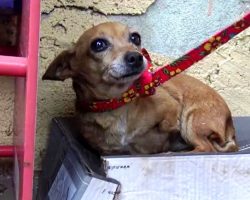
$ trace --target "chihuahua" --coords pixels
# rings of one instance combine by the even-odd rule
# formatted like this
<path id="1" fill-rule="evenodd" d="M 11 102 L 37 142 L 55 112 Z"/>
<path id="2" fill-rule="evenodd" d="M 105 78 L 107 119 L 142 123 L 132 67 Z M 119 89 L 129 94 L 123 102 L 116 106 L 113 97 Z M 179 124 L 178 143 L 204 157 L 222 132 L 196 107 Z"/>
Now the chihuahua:
<path id="1" fill-rule="evenodd" d="M 139 33 L 125 25 L 115 22 L 109 22 L 100 24 L 88 30 L 81 36 L 73 47 L 60 53 L 49 66 L 42 79 L 49 80 L 64 80 L 70 77 L 73 81 L 73 88 L 76 94 L 76 104 L 77 116 L 80 132 L 82 136 L 92 147 L 102 154 L 109 154 L 124 153 L 137 154 L 141 153 L 146 154 L 159 153 L 171 151 L 216 152 L 225 152 L 236 151 L 238 148 L 235 139 L 235 131 L 230 111 L 227 105 L 220 95 L 211 88 L 200 81 L 187 75 L 180 74 L 158 87 L 154 95 L 143 98 L 138 98 L 123 106 L 117 109 L 105 112 L 86 112 L 83 106 L 82 102 L 90 102 L 118 98 L 143 74 L 147 67 L 147 61 L 141 52 L 141 37 Z"/>

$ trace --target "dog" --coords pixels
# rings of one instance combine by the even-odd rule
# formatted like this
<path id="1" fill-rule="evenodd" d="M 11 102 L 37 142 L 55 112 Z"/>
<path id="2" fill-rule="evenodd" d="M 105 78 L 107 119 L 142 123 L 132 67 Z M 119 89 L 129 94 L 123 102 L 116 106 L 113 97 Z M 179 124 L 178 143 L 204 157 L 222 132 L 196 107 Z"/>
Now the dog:
<path id="1" fill-rule="evenodd" d="M 147 61 L 141 53 L 141 37 L 139 33 L 125 25 L 117 22 L 107 22 L 95 26 L 83 33 L 76 43 L 73 47 L 60 53 L 52 62 L 43 76 L 43 80 L 58 80 L 63 81 L 70 77 L 73 81 L 73 88 L 76 94 L 76 103 L 77 117 L 79 124 L 80 133 L 90 146 L 102 154 L 121 154 L 125 153 L 134 154 L 149 154 L 173 151 L 212 152 L 228 152 L 237 151 L 238 147 L 235 138 L 235 131 L 230 110 L 222 97 L 211 88 L 200 81 L 187 75 L 180 74 L 158 87 L 154 95 L 143 98 L 138 98 L 123 106 L 117 109 L 105 112 L 86 112 L 83 106 L 82 102 L 91 102 L 115 98 L 119 98 L 142 74 L 146 69 Z"/>

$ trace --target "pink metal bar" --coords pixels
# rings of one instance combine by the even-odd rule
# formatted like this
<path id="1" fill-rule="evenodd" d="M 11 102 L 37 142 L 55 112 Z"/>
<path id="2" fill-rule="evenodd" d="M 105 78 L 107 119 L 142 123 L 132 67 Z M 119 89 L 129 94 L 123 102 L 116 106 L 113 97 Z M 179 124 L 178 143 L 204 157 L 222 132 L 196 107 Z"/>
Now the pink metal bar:
<path id="1" fill-rule="evenodd" d="M 27 59 L 27 58 L 20 57 L 6 56 L 1 56 L 0 54 L 0 75 L 7 76 L 24 76 L 26 75 Z"/>
<path id="2" fill-rule="evenodd" d="M 27 58 L 26 77 L 17 77 L 16 80 L 15 110 L 14 121 L 15 126 L 14 143 L 16 156 L 16 165 L 15 178 L 15 186 L 17 198 L 20 200 L 32 200 L 33 181 L 34 159 L 36 123 L 37 86 L 38 60 L 39 35 L 40 17 L 40 0 L 22 0 L 22 16 L 20 29 L 19 48 L 19 55 Z"/>
<path id="3" fill-rule="evenodd" d="M 14 146 L 0 146 L 0 157 L 13 157 L 14 155 Z"/>

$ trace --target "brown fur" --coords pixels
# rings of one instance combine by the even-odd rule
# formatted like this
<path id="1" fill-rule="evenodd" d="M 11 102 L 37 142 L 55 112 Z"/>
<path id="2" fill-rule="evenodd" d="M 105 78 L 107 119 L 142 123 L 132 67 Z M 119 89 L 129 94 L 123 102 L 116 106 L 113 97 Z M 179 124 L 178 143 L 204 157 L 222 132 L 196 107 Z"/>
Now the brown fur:
<path id="1" fill-rule="evenodd" d="M 125 79 L 113 77 L 126 69 L 123 57 L 129 51 L 140 52 L 140 46 L 133 45 L 129 40 L 129 34 L 133 31 L 126 26 L 118 23 L 105 23 L 94 27 L 85 32 L 79 39 L 75 46 L 71 49 L 63 52 L 52 62 L 44 76 L 43 79 L 57 80 L 63 80 L 67 78 L 73 78 L 73 86 L 77 97 L 76 104 L 78 113 L 79 125 L 83 137 L 88 141 L 90 145 L 101 153 L 121 153 L 125 152 L 134 153 L 154 153 L 165 152 L 171 150 L 179 150 L 178 145 L 180 138 L 187 144 L 193 147 L 193 151 L 204 152 L 213 152 L 218 151 L 222 152 L 237 151 L 237 146 L 235 140 L 235 133 L 229 108 L 221 97 L 212 89 L 198 80 L 186 75 L 179 75 L 157 88 L 156 94 L 146 98 L 139 98 L 120 108 L 112 111 L 100 113 L 84 113 L 81 104 L 82 101 L 91 101 L 108 99 L 120 96 L 141 74 L 132 76 Z M 106 50 L 100 53 L 93 52 L 90 48 L 91 42 L 97 38 L 106 38 L 110 43 L 110 47 Z M 117 69 L 119 73 L 115 73 Z"/>

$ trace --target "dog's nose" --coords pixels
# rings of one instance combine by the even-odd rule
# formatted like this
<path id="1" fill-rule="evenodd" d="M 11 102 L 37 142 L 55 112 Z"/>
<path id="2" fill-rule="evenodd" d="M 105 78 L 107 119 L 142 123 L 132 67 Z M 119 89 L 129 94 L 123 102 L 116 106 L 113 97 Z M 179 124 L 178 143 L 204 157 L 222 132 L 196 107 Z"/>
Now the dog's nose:
<path id="1" fill-rule="evenodd" d="M 125 56 L 125 59 L 126 65 L 132 68 L 137 68 L 142 66 L 143 62 L 143 56 L 138 52 L 127 52 Z"/>

